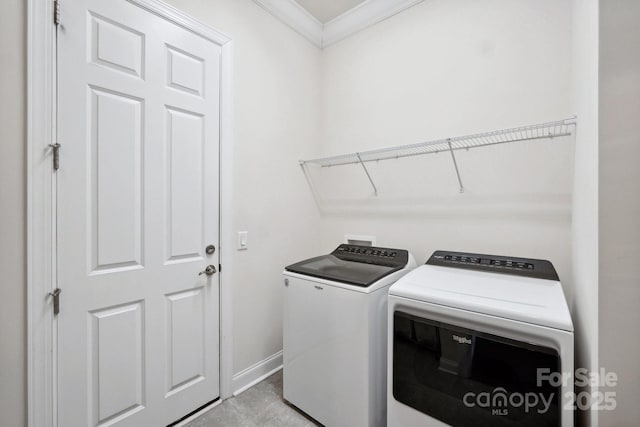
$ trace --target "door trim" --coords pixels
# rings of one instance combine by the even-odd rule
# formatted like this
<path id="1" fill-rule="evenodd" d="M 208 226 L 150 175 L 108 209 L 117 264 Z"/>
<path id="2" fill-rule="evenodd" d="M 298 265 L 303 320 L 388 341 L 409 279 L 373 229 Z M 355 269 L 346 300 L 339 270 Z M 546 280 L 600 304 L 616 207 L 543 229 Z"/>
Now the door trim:
<path id="1" fill-rule="evenodd" d="M 57 425 L 56 402 L 56 322 L 53 317 L 51 300 L 48 293 L 56 287 L 55 206 L 55 181 L 49 144 L 63 141 L 55 141 L 56 129 L 56 52 L 53 1 L 28 0 L 27 105 L 27 331 L 27 411 L 29 427 L 53 427 Z M 220 398 L 225 399 L 232 396 L 233 355 L 232 350 L 232 255 L 233 241 L 232 220 L 232 164 L 233 158 L 232 41 L 230 37 L 196 20 L 175 8 L 157 0 L 126 0 L 149 11 L 221 46 L 220 95 L 220 126 L 219 185 L 220 205 L 219 210 L 220 262 L 223 268 L 220 274 L 220 356 Z M 66 2 L 61 3 L 61 21 L 64 26 L 64 10 Z M 61 148 L 61 167 L 64 167 L 64 148 Z"/>

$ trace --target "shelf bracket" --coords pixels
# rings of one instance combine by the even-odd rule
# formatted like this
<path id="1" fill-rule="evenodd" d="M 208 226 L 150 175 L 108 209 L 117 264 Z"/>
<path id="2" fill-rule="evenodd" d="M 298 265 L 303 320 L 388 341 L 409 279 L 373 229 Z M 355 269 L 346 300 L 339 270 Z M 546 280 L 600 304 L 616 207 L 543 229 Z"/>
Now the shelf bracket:
<path id="1" fill-rule="evenodd" d="M 322 211 L 322 206 L 320 202 L 320 196 L 313 181 L 311 174 L 308 169 L 307 161 L 300 161 L 299 164 L 304 174 L 308 184 L 317 207 Z"/>
<path id="2" fill-rule="evenodd" d="M 460 189 L 459 190 L 460 193 L 464 193 L 464 188 L 461 179 L 460 175 L 459 170 L 455 156 L 451 143 L 451 139 L 447 139 L 447 142 L 452 159 L 459 184 Z"/>
<path id="3" fill-rule="evenodd" d="M 374 190 L 374 195 L 376 196 L 378 195 L 377 188 L 374 183 L 364 163 L 361 158 L 360 153 L 356 153 L 357 159 L 358 157 L 359 162 L 363 168 L 368 179 L 372 186 Z"/>

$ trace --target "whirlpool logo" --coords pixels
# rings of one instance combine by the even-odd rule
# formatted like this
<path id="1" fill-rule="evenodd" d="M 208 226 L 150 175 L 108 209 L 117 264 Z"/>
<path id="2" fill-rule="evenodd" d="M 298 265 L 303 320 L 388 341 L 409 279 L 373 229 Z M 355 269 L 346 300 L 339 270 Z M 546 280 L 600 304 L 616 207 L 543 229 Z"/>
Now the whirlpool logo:
<path id="1" fill-rule="evenodd" d="M 460 344 L 466 344 L 471 345 L 472 343 L 471 339 L 470 339 L 466 337 L 462 337 L 457 335 L 453 335 L 452 338 L 452 339 Z"/>

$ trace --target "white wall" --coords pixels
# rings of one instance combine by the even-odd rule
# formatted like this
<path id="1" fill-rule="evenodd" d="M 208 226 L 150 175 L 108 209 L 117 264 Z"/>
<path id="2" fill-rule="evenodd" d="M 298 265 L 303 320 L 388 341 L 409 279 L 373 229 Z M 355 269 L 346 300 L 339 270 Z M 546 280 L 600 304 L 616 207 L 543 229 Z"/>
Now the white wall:
<path id="1" fill-rule="evenodd" d="M 2 164 L 0 168 L 0 288 L 2 299 L 0 311 L 0 425 L 19 426 L 26 424 L 26 250 L 26 224 L 25 220 L 26 194 L 25 158 L 26 154 L 26 29 L 26 3 L 22 0 L 4 0 L 0 20 L 0 156 Z"/>
<path id="2" fill-rule="evenodd" d="M 334 155 L 566 118 L 573 114 L 570 102 L 571 1 L 543 0 L 516 1 L 429 0 L 323 50 L 322 77 L 323 155 Z M 460 195 L 449 153 L 386 161 L 369 166 L 380 191 L 376 198 L 359 166 L 312 170 L 321 200 L 324 250 L 332 249 L 348 233 L 376 235 L 378 245 L 409 248 L 422 264 L 435 249 L 444 249 L 551 259 L 558 270 L 569 299 L 572 295 L 570 218 L 573 136 L 550 141 L 525 142 L 460 152 L 456 155 L 466 190 Z"/>
<path id="3" fill-rule="evenodd" d="M 575 167 L 572 230 L 573 264 L 574 279 L 576 288 L 573 316 L 575 331 L 576 353 L 576 367 L 585 367 L 596 373 L 598 365 L 598 0 L 574 0 L 572 13 L 573 34 L 572 105 L 578 116 L 579 123 L 575 149 Z M 578 414 L 581 425 L 597 425 L 597 412 L 593 411 Z"/>
<path id="4" fill-rule="evenodd" d="M 640 281 L 637 271 L 637 262 L 640 257 L 640 168 L 638 164 L 640 157 L 640 145 L 637 122 L 640 117 L 640 50 L 629 46 L 638 46 L 640 42 L 640 3 L 634 0 L 600 2 L 599 144 L 599 252 L 600 259 L 599 280 L 599 364 L 603 367 L 618 374 L 619 382 L 615 388 L 607 390 L 616 392 L 617 407 L 615 411 L 600 411 L 599 426 L 617 426 L 637 424 L 640 417 L 638 398 L 640 394 L 640 345 L 637 338 L 637 328 L 640 323 Z"/>
<path id="5" fill-rule="evenodd" d="M 238 372 L 282 350 L 281 315 L 281 273 L 284 266 L 297 260 L 318 254 L 318 214 L 297 161 L 304 154 L 316 152 L 319 142 L 319 110 L 318 103 L 320 50 L 250 0 L 168 0 L 171 4 L 232 37 L 234 45 L 234 130 L 233 229 L 249 231 L 249 250 L 234 251 L 233 310 L 234 372 Z"/>

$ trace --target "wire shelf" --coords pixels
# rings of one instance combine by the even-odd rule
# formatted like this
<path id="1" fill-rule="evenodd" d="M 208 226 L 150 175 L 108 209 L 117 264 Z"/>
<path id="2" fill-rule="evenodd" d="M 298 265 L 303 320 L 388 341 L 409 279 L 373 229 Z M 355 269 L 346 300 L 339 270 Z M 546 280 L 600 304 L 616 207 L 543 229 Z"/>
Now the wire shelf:
<path id="1" fill-rule="evenodd" d="M 453 151 L 521 141 L 560 137 L 571 135 L 576 126 L 576 120 L 575 116 L 567 119 L 545 123 L 456 137 L 374 150 L 329 157 L 300 161 L 301 165 L 312 164 L 327 167 L 370 162 L 448 151 Z"/>
<path id="2" fill-rule="evenodd" d="M 307 175 L 307 165 L 318 165 L 322 167 L 329 167 L 353 164 L 361 165 L 376 195 L 377 195 L 377 188 L 366 166 L 367 162 L 386 160 L 442 152 L 450 152 L 461 192 L 465 192 L 454 152 L 458 150 L 482 147 L 521 141 L 547 139 L 571 135 L 575 130 L 577 122 L 576 117 L 572 117 L 562 120 L 513 128 L 442 139 L 412 144 L 329 157 L 300 161 L 300 165 Z"/>

